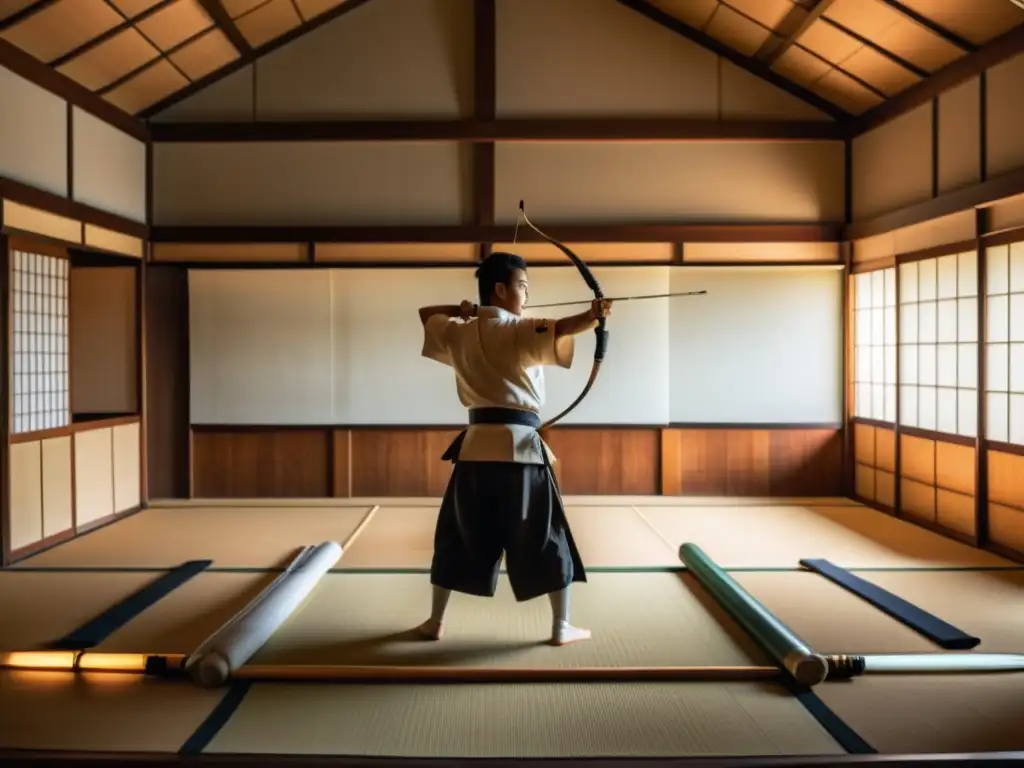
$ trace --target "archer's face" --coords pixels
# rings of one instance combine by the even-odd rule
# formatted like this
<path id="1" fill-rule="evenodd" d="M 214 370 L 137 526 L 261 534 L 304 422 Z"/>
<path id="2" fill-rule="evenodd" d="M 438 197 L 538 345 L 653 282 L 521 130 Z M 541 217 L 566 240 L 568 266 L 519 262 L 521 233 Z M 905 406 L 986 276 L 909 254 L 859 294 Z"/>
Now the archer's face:
<path id="1" fill-rule="evenodd" d="M 497 285 L 497 293 L 504 309 L 520 316 L 529 299 L 529 283 L 526 271 L 516 268 L 507 285 Z"/>

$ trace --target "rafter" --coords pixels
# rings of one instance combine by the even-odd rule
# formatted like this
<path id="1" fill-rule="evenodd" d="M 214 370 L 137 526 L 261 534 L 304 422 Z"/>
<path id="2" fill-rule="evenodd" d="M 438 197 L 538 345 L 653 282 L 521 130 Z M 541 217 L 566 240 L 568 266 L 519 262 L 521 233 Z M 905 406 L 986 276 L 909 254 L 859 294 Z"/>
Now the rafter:
<path id="1" fill-rule="evenodd" d="M 241 56 L 252 54 L 252 47 L 241 33 L 238 28 L 225 9 L 221 0 L 198 0 L 201 6 L 236 49 Z"/>
<path id="2" fill-rule="evenodd" d="M 838 120 L 851 120 L 851 115 L 831 102 L 775 72 L 765 63 L 744 55 L 729 46 L 686 24 L 650 4 L 644 0 L 616 0 L 621 4 L 635 11 L 727 60 L 750 73 L 793 95 Z M 827 3 L 833 0 L 822 0 Z"/>
<path id="3" fill-rule="evenodd" d="M 770 67 L 790 49 L 796 42 L 818 19 L 822 17 L 835 0 L 816 0 L 813 5 L 806 7 L 795 6 L 783 23 L 782 29 L 788 28 L 791 22 L 796 24 L 782 42 L 764 55 L 763 60 L 766 65 Z"/>
<path id="4" fill-rule="evenodd" d="M 0 32 L 9 29 L 54 5 L 59 0 L 39 0 L 39 1 L 24 8 L 8 16 L 0 21 Z"/>
<path id="5" fill-rule="evenodd" d="M 1019 54 L 1024 53 L 1024 24 L 998 37 L 979 49 L 952 62 L 935 73 L 927 79 L 858 117 L 852 124 L 852 135 L 856 136 L 877 127 L 898 117 L 991 68 Z"/>
<path id="6" fill-rule="evenodd" d="M 121 10 L 113 0 L 105 0 L 106 5 L 109 7 L 119 16 L 140 36 L 156 50 L 159 51 L 160 47 L 152 40 L 150 36 L 137 26 L 138 19 L 129 18 L 129 16 Z M 178 64 L 169 56 L 164 56 L 166 62 L 172 67 L 187 81 L 190 79 Z M 102 91 L 107 93 L 111 90 L 109 86 Z M 147 67 L 153 62 L 147 62 Z"/>
<path id="7" fill-rule="evenodd" d="M 891 62 L 909 71 L 918 77 L 924 79 L 930 76 L 930 72 L 905 59 L 839 23 L 827 17 L 823 17 L 822 21 L 887 59 Z"/>
<path id="8" fill-rule="evenodd" d="M 141 119 L 146 120 L 249 65 L 264 56 L 287 45 L 295 40 L 343 15 L 364 5 L 372 0 L 347 0 L 334 8 L 300 25 L 289 32 L 261 46 L 241 55 L 235 62 L 220 69 L 182 89 L 142 111 L 139 115 Z"/>
<path id="9" fill-rule="evenodd" d="M 94 49 L 122 33 L 133 28 L 135 24 L 139 23 L 165 9 L 178 0 L 163 0 L 132 19 L 125 18 L 121 23 L 74 49 L 47 63 L 51 67 L 60 68 L 72 60 Z"/>
<path id="10" fill-rule="evenodd" d="M 945 28 L 937 24 L 932 20 L 908 7 L 898 0 L 881 0 L 884 4 L 933 33 L 964 52 L 969 53 L 977 51 L 978 47 L 967 40 L 957 35 Z"/>

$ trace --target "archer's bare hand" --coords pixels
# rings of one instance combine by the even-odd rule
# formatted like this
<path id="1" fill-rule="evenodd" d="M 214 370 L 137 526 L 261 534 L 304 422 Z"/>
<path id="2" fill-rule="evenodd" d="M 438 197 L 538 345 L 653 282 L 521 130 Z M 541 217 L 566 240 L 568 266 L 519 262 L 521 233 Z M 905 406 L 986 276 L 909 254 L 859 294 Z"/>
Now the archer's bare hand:
<path id="1" fill-rule="evenodd" d="M 595 320 L 608 317 L 611 313 L 612 301 L 607 299 L 595 299 L 591 305 L 590 316 Z"/>

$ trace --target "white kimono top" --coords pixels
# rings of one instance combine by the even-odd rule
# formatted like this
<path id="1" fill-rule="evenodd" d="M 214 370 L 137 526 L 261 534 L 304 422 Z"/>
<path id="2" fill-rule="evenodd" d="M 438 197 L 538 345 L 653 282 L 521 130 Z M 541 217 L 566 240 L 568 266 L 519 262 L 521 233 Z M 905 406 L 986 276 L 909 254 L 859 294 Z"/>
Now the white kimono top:
<path id="1" fill-rule="evenodd" d="M 449 366 L 454 370 L 458 395 L 462 404 L 469 409 L 491 407 L 517 409 L 539 413 L 545 398 L 543 366 L 552 365 L 570 368 L 574 354 L 574 339 L 570 334 L 556 339 L 554 320 L 520 317 L 497 307 L 480 306 L 476 317 L 465 321 L 440 315 L 429 317 L 424 328 L 423 356 Z M 545 461 L 541 450 L 547 450 L 549 461 L 555 461 L 552 452 L 540 439 L 535 428 L 521 425 L 475 424 L 469 426 L 459 457 L 459 461 L 491 461 L 539 464 Z"/>

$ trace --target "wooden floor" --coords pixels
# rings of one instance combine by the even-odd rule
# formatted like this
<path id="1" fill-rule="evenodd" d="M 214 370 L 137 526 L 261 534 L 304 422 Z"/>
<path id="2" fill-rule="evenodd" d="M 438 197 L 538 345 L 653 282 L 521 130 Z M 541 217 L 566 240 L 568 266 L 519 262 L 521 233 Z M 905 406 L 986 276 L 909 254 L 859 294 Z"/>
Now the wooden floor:
<path id="1" fill-rule="evenodd" d="M 827 558 L 983 639 L 978 651 L 1024 653 L 1024 567 L 841 499 L 768 500 L 577 497 L 565 501 L 590 578 L 574 590 L 573 619 L 595 631 L 591 642 L 558 649 L 542 644 L 551 620 L 546 600 L 517 604 L 503 578 L 493 601 L 453 595 L 445 638 L 438 644 L 413 640 L 408 630 L 430 611 L 429 567 L 437 499 L 359 499 L 291 504 L 246 501 L 163 503 L 0 571 L 0 651 L 34 650 L 60 638 L 186 560 L 209 559 L 212 565 L 101 641 L 99 652 L 188 653 L 261 591 L 302 545 L 356 538 L 313 594 L 257 654 L 252 663 L 568 668 L 572 667 L 763 666 L 771 661 L 680 566 L 678 545 L 695 542 L 815 650 L 824 653 L 935 652 L 937 646 L 841 588 L 798 567 L 801 558 Z M 774 682 L 409 685 L 235 684 L 212 692 L 181 682 L 108 674 L 0 671 L 0 749 L 114 752 L 441 757 L 538 757 L 843 755 L 855 748 L 897 754 L 1024 750 L 1024 675 L 867 677 L 816 686 L 811 702 Z M 821 724 L 822 709 L 839 718 L 858 738 L 846 742 Z"/>

